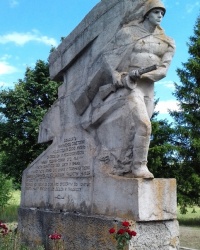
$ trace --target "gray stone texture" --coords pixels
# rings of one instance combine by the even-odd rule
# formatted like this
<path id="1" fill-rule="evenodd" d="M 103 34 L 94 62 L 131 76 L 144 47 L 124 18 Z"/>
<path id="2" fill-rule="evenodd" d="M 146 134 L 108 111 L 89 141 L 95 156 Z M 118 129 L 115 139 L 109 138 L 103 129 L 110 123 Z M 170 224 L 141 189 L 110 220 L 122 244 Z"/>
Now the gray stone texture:
<path id="1" fill-rule="evenodd" d="M 19 229 L 22 233 L 22 241 L 30 246 L 34 249 L 38 245 L 44 245 L 46 249 L 52 249 L 52 240 L 48 239 L 48 235 L 54 233 L 55 231 L 60 233 L 65 243 L 65 249 L 76 250 L 95 250 L 99 249 L 104 250 L 116 250 L 116 242 L 108 231 L 112 227 L 121 228 L 121 220 L 117 218 L 93 216 L 85 216 L 75 213 L 59 212 L 44 210 L 20 208 L 19 212 L 20 218 L 20 227 Z M 171 250 L 178 249 L 179 239 L 179 235 L 178 224 L 176 220 L 170 220 L 168 221 L 144 222 L 133 223 L 132 230 L 136 230 L 137 234 L 131 241 L 129 246 L 129 250 Z"/>

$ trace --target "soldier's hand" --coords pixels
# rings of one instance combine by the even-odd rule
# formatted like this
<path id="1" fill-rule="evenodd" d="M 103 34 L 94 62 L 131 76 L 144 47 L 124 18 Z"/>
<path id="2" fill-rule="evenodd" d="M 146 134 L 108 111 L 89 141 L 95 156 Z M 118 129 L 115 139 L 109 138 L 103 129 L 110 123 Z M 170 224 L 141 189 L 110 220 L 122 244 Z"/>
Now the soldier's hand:
<path id="1" fill-rule="evenodd" d="M 116 71 L 114 71 L 112 75 L 113 83 L 116 87 L 117 88 L 125 87 L 124 86 L 123 81 L 124 77 L 128 74 L 126 72 L 122 72 L 120 73 Z"/>
<path id="2" fill-rule="evenodd" d="M 121 74 L 116 71 L 112 72 L 112 74 L 113 84 L 118 88 L 123 86 L 122 79 L 121 78 Z"/>
<path id="3" fill-rule="evenodd" d="M 129 72 L 129 76 L 131 80 L 135 82 L 136 81 L 138 81 L 136 80 L 140 78 L 140 74 L 138 70 L 131 70 L 133 71 Z"/>

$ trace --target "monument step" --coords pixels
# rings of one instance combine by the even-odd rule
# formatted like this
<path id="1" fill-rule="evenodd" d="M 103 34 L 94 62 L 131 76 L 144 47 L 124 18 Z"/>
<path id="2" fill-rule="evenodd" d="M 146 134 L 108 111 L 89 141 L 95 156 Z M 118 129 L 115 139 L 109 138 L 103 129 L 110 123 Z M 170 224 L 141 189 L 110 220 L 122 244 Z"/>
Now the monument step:
<path id="1" fill-rule="evenodd" d="M 180 250 L 197 250 L 199 249 L 188 248 L 184 247 L 180 247 Z"/>

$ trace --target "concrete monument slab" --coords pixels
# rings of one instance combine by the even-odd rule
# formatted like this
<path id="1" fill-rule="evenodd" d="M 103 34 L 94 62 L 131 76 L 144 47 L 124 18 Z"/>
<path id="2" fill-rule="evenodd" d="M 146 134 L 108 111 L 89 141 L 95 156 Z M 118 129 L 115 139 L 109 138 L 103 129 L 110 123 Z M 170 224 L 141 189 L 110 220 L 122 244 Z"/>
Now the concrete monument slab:
<path id="1" fill-rule="evenodd" d="M 19 212 L 19 230 L 22 234 L 22 240 L 34 249 L 37 244 L 44 244 L 47 250 L 52 248 L 46 240 L 46 236 L 56 230 L 63 235 L 66 246 L 73 250 L 115 249 L 115 243 L 111 241 L 108 231 L 113 224 L 119 225 L 123 219 L 134 221 L 138 236 L 130 243 L 129 250 L 150 249 L 178 249 L 179 244 L 178 235 L 178 224 L 176 218 L 176 181 L 172 179 L 154 179 L 153 174 L 149 172 L 147 165 L 147 156 L 149 147 L 151 131 L 151 124 L 150 120 L 154 107 L 154 82 L 165 77 L 174 53 L 175 47 L 174 41 L 166 35 L 160 25 L 166 11 L 163 3 L 158 0 L 101 0 L 75 29 L 56 49 L 49 57 L 51 79 L 63 81 L 58 90 L 58 99 L 44 117 L 40 127 L 38 143 L 52 142 L 50 146 L 24 171 L 22 183 L 22 197 Z"/>

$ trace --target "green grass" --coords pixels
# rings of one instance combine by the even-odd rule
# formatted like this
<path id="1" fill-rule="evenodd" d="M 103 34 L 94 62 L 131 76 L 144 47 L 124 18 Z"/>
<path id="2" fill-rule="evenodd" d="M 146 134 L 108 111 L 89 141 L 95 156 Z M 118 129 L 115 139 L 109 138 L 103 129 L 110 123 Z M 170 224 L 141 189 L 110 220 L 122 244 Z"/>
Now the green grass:
<path id="1" fill-rule="evenodd" d="M 192 208 L 187 208 L 188 212 L 185 214 L 180 214 L 180 210 L 178 213 L 178 220 L 180 225 L 196 227 L 200 227 L 200 207 L 197 207 L 197 205 L 194 209 Z"/>
<path id="2" fill-rule="evenodd" d="M 20 202 L 20 196 L 21 192 L 19 190 L 15 190 L 12 192 L 12 196 L 8 203 L 8 205 L 4 207 L 4 208 L 0 210 L 0 220 L 1 220 L 7 223 L 16 223 L 18 219 L 18 210 Z"/>

